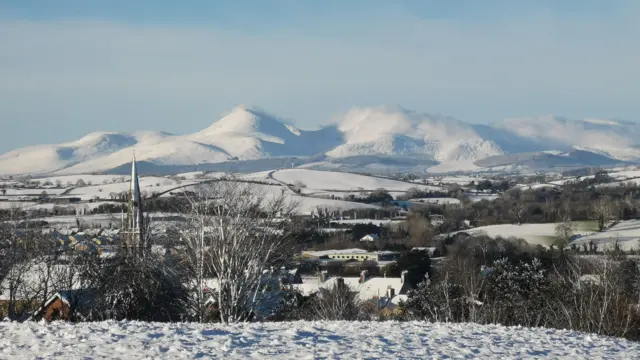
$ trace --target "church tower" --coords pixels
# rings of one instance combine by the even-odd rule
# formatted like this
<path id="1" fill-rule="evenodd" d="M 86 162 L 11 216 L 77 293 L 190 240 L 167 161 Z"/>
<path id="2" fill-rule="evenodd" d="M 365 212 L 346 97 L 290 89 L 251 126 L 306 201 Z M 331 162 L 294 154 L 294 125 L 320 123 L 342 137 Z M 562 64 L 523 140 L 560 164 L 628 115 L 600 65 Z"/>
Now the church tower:
<path id="1" fill-rule="evenodd" d="M 145 241 L 143 209 L 138 176 L 136 166 L 135 153 L 132 160 L 132 167 L 130 187 L 127 197 L 127 210 L 126 219 L 123 225 L 123 230 L 121 240 L 121 252 L 126 256 L 136 256 L 143 257 L 145 252 Z"/>

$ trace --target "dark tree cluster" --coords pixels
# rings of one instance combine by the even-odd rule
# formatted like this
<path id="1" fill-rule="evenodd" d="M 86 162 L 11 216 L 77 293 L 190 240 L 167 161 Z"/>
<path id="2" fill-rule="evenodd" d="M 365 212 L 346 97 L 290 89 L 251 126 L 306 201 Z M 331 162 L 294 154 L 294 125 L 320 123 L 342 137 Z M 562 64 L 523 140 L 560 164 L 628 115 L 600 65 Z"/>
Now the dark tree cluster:
<path id="1" fill-rule="evenodd" d="M 432 270 L 433 276 L 428 276 L 413 290 L 409 291 L 409 299 L 404 305 L 404 319 L 453 322 L 469 322 L 515 326 L 561 328 L 640 340 L 640 310 L 637 306 L 638 287 L 640 278 L 637 261 L 616 257 L 589 259 L 564 255 L 556 251 L 528 246 L 501 239 L 493 240 L 469 237 L 460 243 L 447 245 L 448 253 L 445 261 L 436 264 Z"/>

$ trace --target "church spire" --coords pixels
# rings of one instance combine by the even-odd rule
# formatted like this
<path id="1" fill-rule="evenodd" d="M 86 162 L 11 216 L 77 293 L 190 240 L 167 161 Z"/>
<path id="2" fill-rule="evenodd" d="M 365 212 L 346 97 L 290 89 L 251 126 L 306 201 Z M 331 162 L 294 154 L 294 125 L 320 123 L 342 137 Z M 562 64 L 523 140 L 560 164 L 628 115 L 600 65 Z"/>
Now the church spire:
<path id="1" fill-rule="evenodd" d="M 135 152 L 134 150 L 132 161 L 131 183 L 130 186 L 130 194 L 133 204 L 135 205 L 140 202 L 140 189 L 138 177 L 137 173 L 136 164 Z"/>
<path id="2" fill-rule="evenodd" d="M 144 236 L 144 223 L 142 203 L 139 181 L 136 164 L 135 151 L 132 158 L 132 163 L 130 184 L 130 188 L 128 194 L 127 215 L 127 219 L 123 233 L 122 242 L 122 250 L 126 254 L 143 256 L 145 251 Z"/>

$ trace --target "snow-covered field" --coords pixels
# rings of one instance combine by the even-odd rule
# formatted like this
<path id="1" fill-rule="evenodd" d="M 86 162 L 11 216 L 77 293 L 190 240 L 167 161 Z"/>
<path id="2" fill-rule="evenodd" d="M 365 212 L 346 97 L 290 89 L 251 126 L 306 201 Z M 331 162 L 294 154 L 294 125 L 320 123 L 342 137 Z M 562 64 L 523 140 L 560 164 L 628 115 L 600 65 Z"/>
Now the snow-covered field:
<path id="1" fill-rule="evenodd" d="M 638 358 L 640 343 L 619 339 L 561 330 L 538 328 L 534 329 L 470 324 L 449 324 L 414 322 L 304 322 L 282 323 L 249 323 L 228 325 L 206 324 L 119 322 L 111 321 L 75 324 L 59 322 L 48 324 L 27 322 L 23 323 L 0 323 L 0 357 L 15 359 L 39 358 L 98 359 L 359 359 L 433 359 L 456 358 L 505 359 L 539 358 L 552 359 L 628 359 Z"/>
<path id="2" fill-rule="evenodd" d="M 501 196 L 497 194 L 467 194 L 467 195 L 472 202 L 478 202 L 483 200 L 492 201 L 499 198 Z"/>
<path id="3" fill-rule="evenodd" d="M 461 186 L 465 186 L 469 184 L 469 183 L 473 181 L 476 183 L 486 180 L 486 179 L 482 177 L 460 175 L 458 176 L 446 176 L 442 177 L 426 178 L 430 183 L 446 185 L 447 184 L 456 184 Z"/>
<path id="4" fill-rule="evenodd" d="M 434 191 L 443 191 L 441 187 L 417 184 L 389 179 L 342 172 L 323 171 L 303 169 L 287 169 L 273 172 L 273 178 L 284 183 L 290 184 L 294 184 L 298 182 L 304 185 L 306 190 L 328 190 L 357 192 L 361 189 L 370 191 L 383 188 L 389 191 L 406 191 L 411 188 L 417 188 Z"/>
<path id="5" fill-rule="evenodd" d="M 86 184 L 94 184 L 94 185 L 107 183 L 122 182 L 130 180 L 130 176 L 110 175 L 81 174 L 79 175 L 66 175 L 49 177 L 39 178 L 34 178 L 33 181 L 38 181 L 42 184 L 47 182 L 51 182 L 53 184 L 59 183 L 63 185 L 70 185 L 75 186 L 76 183 L 81 180 Z"/>
<path id="6" fill-rule="evenodd" d="M 49 195 L 58 195 L 64 192 L 66 189 L 58 188 L 21 188 L 17 189 L 11 188 L 6 189 L 6 197 L 13 196 L 38 196 L 45 192 Z"/>
<path id="7" fill-rule="evenodd" d="M 511 224 L 506 224 L 492 225 L 474 228 L 462 231 L 471 234 L 478 235 L 483 234 L 493 238 L 500 236 L 504 238 L 514 237 L 523 239 L 533 245 L 551 245 L 556 238 L 555 229 L 557 223 L 540 223 L 538 224 L 523 224 L 519 225 Z M 591 228 L 593 222 L 574 222 L 574 234 L 586 235 L 595 233 L 595 229 Z M 450 234 L 452 236 L 455 232 Z"/>
<path id="8" fill-rule="evenodd" d="M 37 204 L 36 202 L 22 201 L 0 201 L 0 209 L 4 210 L 9 209 L 20 209 L 29 208 Z"/>
<path id="9" fill-rule="evenodd" d="M 310 196 L 301 196 L 295 193 L 280 181 L 272 179 L 268 176 L 272 171 L 238 175 L 237 180 L 258 181 L 265 184 L 256 184 L 260 191 L 269 196 L 277 196 L 284 191 L 290 201 L 297 205 L 297 212 L 301 214 L 310 214 L 318 208 L 325 208 L 333 210 L 378 209 L 378 206 L 361 203 L 340 200 L 341 195 L 335 200 Z M 93 185 L 64 188 L 46 189 L 47 193 L 54 197 L 64 193 L 65 196 L 78 197 L 85 202 L 94 199 L 110 199 L 112 196 L 126 191 L 130 185 L 128 181 L 120 182 L 96 183 L 99 179 L 106 180 L 113 178 L 103 179 L 97 175 L 76 175 L 48 178 L 48 180 L 75 180 L 82 179 L 87 183 L 91 182 Z M 140 186 L 142 191 L 149 194 L 156 193 L 163 193 L 166 198 L 173 189 L 189 190 L 190 185 L 194 185 L 207 180 L 223 177 L 224 173 L 212 173 L 201 179 L 194 178 L 201 173 L 184 173 L 186 178 L 192 178 L 192 180 L 178 180 L 174 177 L 164 177 L 146 176 L 140 177 Z M 55 206 L 51 203 L 45 204 L 38 204 L 34 202 L 0 201 L 0 208 L 12 208 L 16 207 L 33 210 L 40 209 L 51 209 Z M 345 173 L 332 173 L 338 175 L 334 177 L 344 177 L 348 179 L 355 175 L 356 179 L 373 184 L 381 180 L 381 184 L 397 183 L 407 188 L 412 185 L 396 181 Z M 36 197 L 45 189 L 7 189 L 7 196 L 1 198 L 8 200 L 16 200 L 18 195 Z M 76 208 L 90 210 L 97 206 L 87 202 L 70 205 Z M 307 178 L 312 179 L 320 172 L 306 172 Z M 114 176 L 113 179 L 122 179 Z"/>
<path id="10" fill-rule="evenodd" d="M 380 207 L 374 205 L 361 203 L 338 200 L 326 199 L 309 197 L 305 197 L 294 195 L 287 195 L 288 199 L 296 204 L 296 212 L 305 215 L 309 215 L 316 212 L 318 208 L 331 210 L 334 211 L 342 211 L 358 209 L 379 209 Z"/>
<path id="11" fill-rule="evenodd" d="M 89 200 L 98 197 L 104 199 L 108 199 L 111 193 L 118 193 L 127 191 L 130 186 L 129 182 L 121 182 L 117 183 L 103 184 L 79 187 L 75 188 L 68 193 L 68 195 L 80 197 L 83 200 Z M 146 176 L 139 178 L 141 191 L 150 193 L 155 192 L 160 193 L 174 189 L 181 186 L 197 183 L 191 180 L 183 181 L 179 181 L 162 177 Z"/>
<path id="12" fill-rule="evenodd" d="M 609 249 L 613 249 L 616 240 L 622 250 L 627 251 L 640 249 L 640 220 L 628 220 L 626 221 L 622 221 L 602 232 L 597 232 L 590 235 L 579 238 L 573 241 L 576 245 L 580 246 L 584 243 L 588 244 L 592 242 L 598 245 L 598 250 L 603 251 Z"/>

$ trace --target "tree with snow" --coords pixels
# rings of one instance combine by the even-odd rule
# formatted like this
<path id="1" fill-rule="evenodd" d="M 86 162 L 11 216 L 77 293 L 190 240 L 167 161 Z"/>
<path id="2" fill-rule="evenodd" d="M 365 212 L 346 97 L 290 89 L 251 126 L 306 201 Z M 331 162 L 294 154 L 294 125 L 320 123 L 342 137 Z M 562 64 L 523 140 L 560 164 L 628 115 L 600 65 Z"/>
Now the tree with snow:
<path id="1" fill-rule="evenodd" d="M 294 223 L 292 217 L 296 204 L 291 202 L 282 191 L 280 194 L 267 194 L 254 184 L 231 181 L 220 181 L 196 186 L 192 195 L 188 196 L 189 205 L 182 210 L 187 221 L 181 232 L 181 241 L 186 250 L 186 255 L 195 292 L 192 306 L 199 321 L 204 318 L 208 304 L 213 302 L 219 311 L 220 321 L 225 323 L 247 321 L 256 315 L 264 303 L 269 302 L 270 291 L 269 286 L 274 275 L 273 268 L 279 269 L 293 249 L 290 245 Z M 209 295 L 206 291 L 207 278 L 213 278 L 214 287 Z"/>
<path id="2" fill-rule="evenodd" d="M 574 226 L 570 219 L 566 218 L 563 222 L 559 223 L 555 226 L 555 233 L 557 238 L 555 243 L 562 252 L 570 241 L 574 233 Z"/>
<path id="3" fill-rule="evenodd" d="M 614 214 L 613 204 L 610 198 L 605 196 L 600 196 L 596 201 L 592 202 L 591 207 L 591 219 L 597 220 L 598 226 L 598 230 L 603 231 L 608 221 L 611 220 Z"/>

